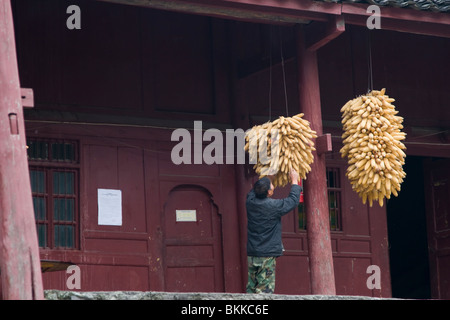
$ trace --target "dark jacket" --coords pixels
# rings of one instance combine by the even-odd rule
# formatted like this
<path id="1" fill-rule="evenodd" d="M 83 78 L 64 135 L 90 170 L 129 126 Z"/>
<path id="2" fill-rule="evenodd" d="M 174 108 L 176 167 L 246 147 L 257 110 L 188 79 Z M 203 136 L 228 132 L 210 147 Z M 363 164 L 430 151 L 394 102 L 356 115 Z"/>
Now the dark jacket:
<path id="1" fill-rule="evenodd" d="M 292 185 L 290 193 L 285 199 L 276 199 L 268 198 L 260 199 L 256 197 L 253 189 L 248 193 L 246 202 L 247 214 L 247 256 L 270 257 L 277 257 L 282 255 L 283 249 L 281 235 L 282 228 L 281 225 L 281 217 L 294 209 L 299 203 L 301 187 L 297 185 Z"/>

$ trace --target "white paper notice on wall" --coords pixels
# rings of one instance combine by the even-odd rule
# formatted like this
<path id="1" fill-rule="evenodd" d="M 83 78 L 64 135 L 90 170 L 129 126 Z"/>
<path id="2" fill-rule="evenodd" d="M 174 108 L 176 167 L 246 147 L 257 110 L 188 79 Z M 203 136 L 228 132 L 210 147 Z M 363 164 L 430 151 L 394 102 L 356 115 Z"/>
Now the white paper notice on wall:
<path id="1" fill-rule="evenodd" d="M 197 220 L 196 214 L 196 210 L 176 210 L 176 221 L 179 222 L 196 222 Z"/>
<path id="2" fill-rule="evenodd" d="M 98 225 L 122 226 L 122 191 L 113 189 L 98 189 Z"/>

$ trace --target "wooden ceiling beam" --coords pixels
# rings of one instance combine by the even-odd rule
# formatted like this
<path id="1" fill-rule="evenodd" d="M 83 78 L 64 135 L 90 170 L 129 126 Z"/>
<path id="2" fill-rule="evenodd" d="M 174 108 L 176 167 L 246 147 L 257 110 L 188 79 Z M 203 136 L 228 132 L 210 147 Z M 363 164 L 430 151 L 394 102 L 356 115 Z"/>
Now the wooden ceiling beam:
<path id="1" fill-rule="evenodd" d="M 450 14 L 428 11 L 420 10 L 409 8 L 401 8 L 385 6 L 379 6 L 380 10 L 380 17 L 382 20 L 386 18 L 387 19 L 403 21 L 415 21 L 425 23 L 429 23 L 445 25 L 450 25 Z M 367 11 L 369 4 L 356 3 L 352 4 L 344 3 L 342 6 L 342 14 L 349 16 L 360 16 L 366 19 L 373 14 Z"/>
<path id="2" fill-rule="evenodd" d="M 412 34 L 450 38 L 450 25 L 434 23 L 428 23 L 420 21 L 399 20 L 395 19 L 388 18 L 384 18 L 381 16 L 380 24 L 381 24 L 380 30 L 385 30 L 409 33 Z M 363 26 L 366 26 L 367 21 L 367 17 L 361 16 L 352 15 L 344 14 L 344 18 L 347 24 Z"/>
<path id="3" fill-rule="evenodd" d="M 295 24 L 303 24 L 308 23 L 313 20 L 318 21 L 328 21 L 327 14 L 340 14 L 340 5 L 329 3 L 319 3 L 307 1 L 289 1 L 269 0 L 265 1 L 253 0 L 177 0 L 172 1 L 164 0 L 96 0 L 112 3 L 129 5 L 171 11 L 204 15 L 213 17 L 258 23 Z"/>
<path id="4" fill-rule="evenodd" d="M 345 31 L 345 24 L 343 16 L 331 16 L 328 22 L 326 23 L 316 21 L 305 27 L 305 34 L 306 48 L 311 51 L 315 51 L 325 45 L 329 42 L 337 37 Z"/>
<path id="5" fill-rule="evenodd" d="M 434 36 L 450 38 L 450 14 L 437 12 L 432 12 L 407 8 L 384 7 L 380 5 L 380 14 L 379 18 L 381 30 L 388 30 L 430 36 Z M 372 15 L 371 11 L 367 12 L 368 4 L 342 4 L 342 14 L 347 24 L 363 26 L 367 26 L 367 19 Z"/>
<path id="6" fill-rule="evenodd" d="M 203 15 L 221 18 L 258 23 L 283 24 L 305 24 L 315 21 L 325 22 L 329 24 L 334 21 L 343 21 L 339 16 L 344 17 L 346 25 L 354 25 L 367 26 L 367 19 L 372 15 L 367 10 L 369 3 L 334 3 L 304 0 L 178 0 L 96 0 L 104 2 L 137 6 L 172 11 Z M 450 14 L 405 8 L 400 8 L 385 6 L 380 6 L 381 29 L 417 34 L 450 38 Z M 316 36 L 319 40 L 311 44 L 312 49 L 329 41 L 340 34 L 340 26 L 336 26 L 334 30 L 328 30 L 329 34 L 323 33 Z M 310 29 L 319 29 L 324 27 L 315 26 Z"/>

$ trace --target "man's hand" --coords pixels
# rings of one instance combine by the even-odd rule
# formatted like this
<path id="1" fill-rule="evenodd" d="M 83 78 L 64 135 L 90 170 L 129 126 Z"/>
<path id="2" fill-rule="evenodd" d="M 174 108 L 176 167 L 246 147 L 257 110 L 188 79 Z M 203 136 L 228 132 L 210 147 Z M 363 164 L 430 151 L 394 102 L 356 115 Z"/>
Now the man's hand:
<path id="1" fill-rule="evenodd" d="M 294 184 L 298 184 L 299 176 L 299 174 L 293 169 L 291 169 L 290 173 L 291 183 Z"/>

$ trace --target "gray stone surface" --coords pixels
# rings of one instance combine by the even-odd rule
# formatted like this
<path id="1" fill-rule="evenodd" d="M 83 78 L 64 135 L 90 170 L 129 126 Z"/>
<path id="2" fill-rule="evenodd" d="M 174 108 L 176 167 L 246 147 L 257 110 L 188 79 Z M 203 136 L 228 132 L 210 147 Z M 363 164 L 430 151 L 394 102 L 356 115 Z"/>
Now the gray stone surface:
<path id="1" fill-rule="evenodd" d="M 157 292 L 123 291 L 97 291 L 89 292 L 71 291 L 45 290 L 44 294 L 47 300 L 386 300 L 386 298 L 377 298 L 365 296 L 351 296 L 337 295 L 333 296 L 327 295 L 291 295 L 269 294 L 253 294 L 231 293 L 204 293 L 200 292 L 186 293 Z"/>

